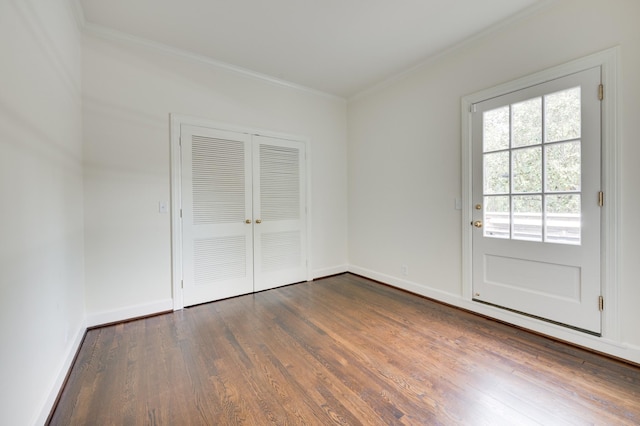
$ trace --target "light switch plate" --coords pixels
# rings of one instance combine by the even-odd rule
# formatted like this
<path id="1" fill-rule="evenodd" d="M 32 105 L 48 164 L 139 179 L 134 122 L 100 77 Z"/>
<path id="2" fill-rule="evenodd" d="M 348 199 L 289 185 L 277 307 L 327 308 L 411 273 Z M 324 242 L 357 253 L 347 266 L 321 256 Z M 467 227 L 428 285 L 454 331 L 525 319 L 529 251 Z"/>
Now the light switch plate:
<path id="1" fill-rule="evenodd" d="M 462 208 L 462 202 L 461 198 L 455 198 L 454 205 L 456 210 L 461 210 Z"/>

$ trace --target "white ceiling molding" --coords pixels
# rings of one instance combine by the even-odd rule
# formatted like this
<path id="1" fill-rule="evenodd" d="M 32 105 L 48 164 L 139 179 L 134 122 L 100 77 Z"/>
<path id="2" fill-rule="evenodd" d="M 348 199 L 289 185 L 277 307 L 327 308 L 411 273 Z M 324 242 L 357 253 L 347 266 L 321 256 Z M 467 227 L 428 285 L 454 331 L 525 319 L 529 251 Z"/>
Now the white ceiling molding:
<path id="1" fill-rule="evenodd" d="M 153 41 L 121 32 L 99 25 L 88 22 L 84 23 L 84 31 L 86 35 L 90 35 L 104 40 L 139 46 L 145 48 L 183 59 L 232 72 L 250 78 L 267 82 L 279 86 L 323 97 L 346 102 L 345 98 L 300 85 L 237 66 L 222 62 L 200 54 L 177 48 Z"/>
<path id="2" fill-rule="evenodd" d="M 52 37 L 49 29 L 42 23 L 46 21 L 41 16 L 39 9 L 34 4 L 34 0 L 26 0 L 22 1 L 12 2 L 25 24 L 25 28 L 29 30 L 37 41 L 43 53 L 43 56 L 47 58 L 51 64 L 52 68 L 58 74 L 65 85 L 69 90 L 70 95 L 78 102 L 81 97 L 81 84 L 77 74 L 73 68 L 66 62 L 63 54 L 57 43 L 56 38 Z"/>
<path id="3" fill-rule="evenodd" d="M 78 27 L 81 31 L 85 28 L 86 22 L 84 12 L 84 10 L 79 0 L 68 0 L 68 3 L 72 11 L 72 13 L 76 21 Z"/>
<path id="4" fill-rule="evenodd" d="M 515 23 L 549 7 L 559 0 L 543 0 L 538 3 L 502 21 L 495 24 L 472 36 L 454 45 L 447 47 L 412 67 L 379 82 L 349 97 L 347 101 L 352 102 L 377 92 L 391 85 L 408 77 L 426 67 L 430 66 L 443 58 L 456 52 Z"/>
<path id="5" fill-rule="evenodd" d="M 229 4 L 222 1 L 192 0 L 180 5 L 162 4 L 149 17 L 143 13 L 152 0 L 116 1 L 106 4 L 98 0 L 68 0 L 74 8 L 76 19 L 86 35 L 145 48 L 291 89 L 346 102 L 353 101 L 382 89 L 441 59 L 445 56 L 545 8 L 559 0 L 495 0 L 480 5 L 473 0 L 453 4 L 443 0 L 411 0 L 404 4 L 390 5 L 382 0 L 351 0 L 338 4 L 309 4 L 306 9 L 293 0 L 276 0 L 268 5 L 243 0 L 242 7 L 257 11 L 252 15 L 239 15 L 239 4 Z M 224 26 L 220 28 L 203 25 L 194 12 L 204 16 L 227 13 L 226 23 L 249 18 L 256 28 L 234 42 L 234 30 Z M 178 30 L 188 17 L 201 24 L 197 31 L 185 32 Z M 258 40 L 270 49 L 261 50 L 252 44 L 248 47 L 247 40 Z M 296 37 L 283 39 L 287 31 L 295 31 Z"/>

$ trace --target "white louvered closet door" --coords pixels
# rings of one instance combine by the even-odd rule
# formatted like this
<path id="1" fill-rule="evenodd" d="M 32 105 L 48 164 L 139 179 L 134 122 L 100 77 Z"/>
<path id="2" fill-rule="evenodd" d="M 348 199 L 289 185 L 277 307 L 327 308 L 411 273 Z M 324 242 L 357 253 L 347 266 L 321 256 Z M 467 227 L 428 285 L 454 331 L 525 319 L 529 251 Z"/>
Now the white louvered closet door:
<path id="1" fill-rule="evenodd" d="M 254 194 L 253 209 L 255 221 L 254 230 L 254 291 L 259 291 L 307 280 L 306 252 L 307 242 L 306 222 L 305 143 L 258 136 L 253 137 L 253 184 Z"/>
<path id="2" fill-rule="evenodd" d="M 253 292 L 252 184 L 251 135 L 192 126 L 182 126 L 181 131 L 182 177 L 183 283 L 183 305 L 187 306 Z"/>

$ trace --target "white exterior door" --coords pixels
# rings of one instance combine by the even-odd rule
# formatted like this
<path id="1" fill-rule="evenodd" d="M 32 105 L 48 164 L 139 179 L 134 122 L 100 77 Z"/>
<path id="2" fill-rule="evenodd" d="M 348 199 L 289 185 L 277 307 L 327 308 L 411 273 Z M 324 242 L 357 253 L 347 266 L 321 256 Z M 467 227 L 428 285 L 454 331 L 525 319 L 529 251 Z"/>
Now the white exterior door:
<path id="1" fill-rule="evenodd" d="M 306 235 L 305 146 L 304 142 L 290 141 L 204 127 L 183 125 L 180 133 L 181 149 L 182 269 L 183 305 L 188 306 L 240 295 L 306 280 L 307 274 Z"/>
<path id="2" fill-rule="evenodd" d="M 600 251 L 601 223 L 599 197 L 601 186 L 601 124 L 599 91 L 601 68 L 597 67 L 474 104 L 472 119 L 472 184 L 473 200 L 472 273 L 473 299 L 596 334 L 601 334 L 601 316 L 599 305 L 601 290 Z"/>

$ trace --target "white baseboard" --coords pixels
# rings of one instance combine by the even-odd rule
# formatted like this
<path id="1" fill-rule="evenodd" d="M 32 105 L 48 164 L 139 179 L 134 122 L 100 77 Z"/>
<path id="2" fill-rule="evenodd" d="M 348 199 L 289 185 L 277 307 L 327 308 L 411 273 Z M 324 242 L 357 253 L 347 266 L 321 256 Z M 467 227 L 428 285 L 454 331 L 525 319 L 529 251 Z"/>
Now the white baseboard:
<path id="1" fill-rule="evenodd" d="M 462 297 L 420 284 L 353 265 L 343 265 L 322 269 L 312 271 L 314 277 L 322 277 L 349 272 L 436 300 L 544 334 L 556 338 L 639 364 L 640 364 L 640 346 L 631 345 L 589 335 L 502 310 L 491 306 L 464 300 Z M 50 387 L 49 395 L 42 405 L 41 411 L 33 424 L 42 425 L 46 422 L 82 342 L 87 328 L 162 312 L 172 310 L 173 306 L 172 298 L 148 303 L 131 306 L 121 309 L 89 314 L 84 322 L 79 325 L 60 366 L 55 381 Z"/>
<path id="2" fill-rule="evenodd" d="M 42 405 L 42 409 L 33 423 L 35 425 L 44 425 L 53 408 L 55 403 L 73 363 L 75 357 L 82 343 L 86 330 L 86 325 L 83 321 L 78 327 L 72 339 L 71 339 L 63 360 L 61 364 L 57 370 L 57 374 L 55 380 L 49 388 L 48 396 Z"/>
<path id="3" fill-rule="evenodd" d="M 173 310 L 173 299 L 165 299 L 157 301 L 136 305 L 126 307 L 114 310 L 92 313 L 88 313 L 86 322 L 88 328 L 131 319 Z"/>
<path id="4" fill-rule="evenodd" d="M 508 311 L 492 306 L 464 299 L 460 295 L 444 292 L 440 290 L 431 288 L 424 284 L 420 284 L 353 265 L 349 265 L 349 272 L 374 280 L 460 308 L 470 311 L 561 340 L 635 363 L 640 365 L 640 347 L 626 343 L 591 335 L 554 324 Z"/>
<path id="5" fill-rule="evenodd" d="M 317 269 L 312 271 L 312 279 L 316 279 L 344 273 L 348 272 L 349 265 L 340 265 L 327 268 Z"/>
<path id="6" fill-rule="evenodd" d="M 38 425 L 44 425 L 53 408 L 60 391 L 68 374 L 85 335 L 87 328 L 143 316 L 170 310 L 174 307 L 172 299 L 158 301 L 139 305 L 132 306 L 117 310 L 100 312 L 87 315 L 86 319 L 79 325 L 68 347 L 63 360 L 60 366 L 57 370 L 57 375 L 55 380 L 50 387 L 46 400 L 43 402 L 41 411 L 37 416 L 33 424 Z"/>
<path id="7" fill-rule="evenodd" d="M 456 304 L 460 301 L 460 296 L 454 294 L 431 288 L 427 286 L 407 280 L 377 272 L 369 269 L 360 267 L 353 265 L 349 265 L 348 271 L 354 274 L 359 275 L 386 284 L 414 293 L 450 304 Z"/>

